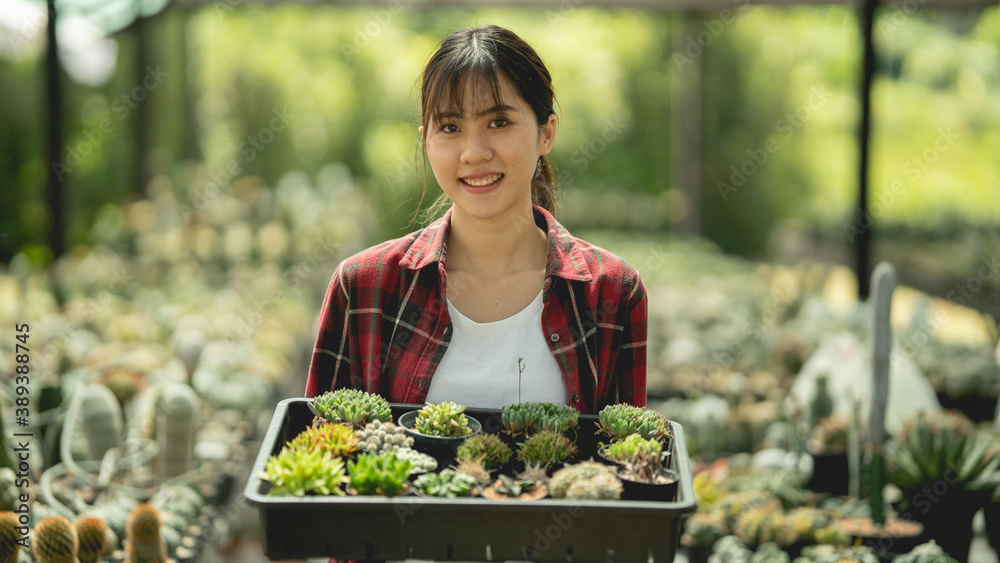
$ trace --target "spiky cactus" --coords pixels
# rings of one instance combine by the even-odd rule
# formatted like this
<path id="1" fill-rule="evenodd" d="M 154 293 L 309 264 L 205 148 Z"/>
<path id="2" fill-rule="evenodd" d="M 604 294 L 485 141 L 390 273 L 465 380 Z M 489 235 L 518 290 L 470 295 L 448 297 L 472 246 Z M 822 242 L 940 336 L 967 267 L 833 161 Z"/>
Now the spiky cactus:
<path id="1" fill-rule="evenodd" d="M 467 474 L 473 477 L 479 486 L 483 487 L 489 484 L 492 479 L 492 475 L 479 458 L 465 459 L 460 458 L 456 468 L 456 472 Z"/>
<path id="2" fill-rule="evenodd" d="M 100 461 L 108 450 L 120 445 L 124 426 L 121 407 L 118 400 L 111 390 L 101 384 L 90 384 L 84 389 L 79 406 L 79 420 L 83 431 L 86 436 L 90 460 Z"/>
<path id="3" fill-rule="evenodd" d="M 517 456 L 520 461 L 549 465 L 563 462 L 576 453 L 577 448 L 565 435 L 548 430 L 538 432 L 532 435 L 519 445 Z"/>
<path id="4" fill-rule="evenodd" d="M 554 498 L 587 499 L 619 499 L 622 492 L 622 483 L 614 473 L 614 469 L 610 466 L 598 462 L 586 461 L 581 463 L 568 466 L 556 471 L 549 483 L 550 493 Z"/>
<path id="5" fill-rule="evenodd" d="M 401 427 L 391 422 L 384 422 L 377 419 L 372 421 L 362 428 L 355 430 L 358 441 L 358 449 L 363 451 L 376 453 L 387 450 L 393 450 L 412 447 L 414 438 L 407 436 Z"/>
<path id="6" fill-rule="evenodd" d="M 167 558 L 165 542 L 161 536 L 161 521 L 159 511 L 149 503 L 142 503 L 135 506 L 129 514 L 127 523 L 126 556 L 128 563 L 165 563 Z"/>
<path id="7" fill-rule="evenodd" d="M 198 423 L 198 415 L 201 401 L 192 387 L 182 383 L 174 383 L 164 388 L 157 403 L 157 439 L 160 445 L 157 467 L 161 481 L 189 472 L 193 469 L 195 437 L 195 433 Z"/>
<path id="8" fill-rule="evenodd" d="M 631 434 L 639 433 L 643 438 L 663 439 L 672 437 L 670 427 L 666 420 L 654 411 L 648 409 L 627 404 L 615 404 L 604 407 L 598 414 L 598 432 L 608 435 L 614 440 L 621 440 Z"/>
<path id="9" fill-rule="evenodd" d="M 341 424 L 329 424 L 321 426 L 310 427 L 300 433 L 288 444 L 289 449 L 320 450 L 332 457 L 346 457 L 351 455 L 356 451 L 358 444 L 358 439 L 351 427 Z"/>
<path id="10" fill-rule="evenodd" d="M 819 454 L 840 454 L 846 452 L 850 431 L 851 420 L 846 417 L 835 415 L 831 415 L 818 420 L 810 436 L 808 445 L 811 452 Z"/>
<path id="11" fill-rule="evenodd" d="M 97 563 L 108 548 L 108 528 L 104 521 L 98 518 L 90 517 L 84 517 L 77 521 L 75 526 L 79 545 L 78 552 L 78 556 L 80 563 Z"/>
<path id="12" fill-rule="evenodd" d="M 20 545 L 18 541 L 21 536 L 15 528 L 18 526 L 18 519 L 16 514 L 11 511 L 0 512 L 0 563 L 17 563 L 20 549 Z"/>
<path id="13" fill-rule="evenodd" d="M 498 435 L 490 433 L 480 433 L 462 442 L 457 449 L 456 458 L 460 460 L 480 458 L 486 467 L 497 468 L 507 462 L 512 454 L 510 447 L 500 439 Z"/>
<path id="14" fill-rule="evenodd" d="M 886 480 L 883 450 L 886 439 L 885 416 L 889 387 L 889 363 L 892 344 L 892 337 L 890 320 L 892 295 L 896 285 L 896 274 L 892 265 L 886 262 L 880 262 L 873 271 L 871 306 L 873 317 L 873 384 L 869 428 L 870 449 L 872 456 L 870 467 L 870 501 L 873 522 L 880 525 L 885 523 L 885 517 L 882 501 L 882 495 Z"/>
<path id="15" fill-rule="evenodd" d="M 76 555 L 78 547 L 78 541 L 75 529 L 71 521 L 63 516 L 57 515 L 42 519 L 34 527 L 32 545 L 33 554 L 38 563 L 78 563 Z"/>
<path id="16" fill-rule="evenodd" d="M 795 541 L 796 537 L 795 531 L 791 527 L 785 515 L 779 508 L 764 506 L 760 506 L 742 513 L 737 519 L 733 529 L 734 534 L 744 543 L 748 545 L 758 545 L 768 542 L 774 542 L 781 545 L 789 545 Z"/>
<path id="17" fill-rule="evenodd" d="M 314 398 L 309 404 L 310 410 L 316 415 L 334 423 L 343 423 L 355 428 L 360 428 L 375 420 L 386 422 L 392 419 L 391 410 L 386 399 L 378 395 L 354 389 L 339 389 L 335 391 L 327 392 Z"/>

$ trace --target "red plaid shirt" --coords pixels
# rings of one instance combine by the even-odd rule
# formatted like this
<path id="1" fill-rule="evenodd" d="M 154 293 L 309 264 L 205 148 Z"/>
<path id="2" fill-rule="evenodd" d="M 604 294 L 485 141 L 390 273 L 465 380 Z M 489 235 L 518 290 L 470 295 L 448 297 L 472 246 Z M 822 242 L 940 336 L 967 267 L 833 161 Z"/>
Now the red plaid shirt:
<path id="1" fill-rule="evenodd" d="M 434 373 L 448 348 L 452 330 L 446 302 L 445 245 L 452 210 L 424 229 L 366 250 L 342 262 L 334 274 L 325 297 L 305 392 L 308 398 L 335 388 L 350 387 L 380 394 L 393 402 L 424 403 Z M 546 210 L 536 206 L 534 210 L 535 223 L 548 233 L 548 262 L 543 289 L 542 329 L 563 376 L 571 404 L 582 413 L 595 413 L 604 405 L 622 402 L 644 407 L 646 400 L 647 297 L 645 288 L 636 271 L 616 255 L 571 236 Z"/>

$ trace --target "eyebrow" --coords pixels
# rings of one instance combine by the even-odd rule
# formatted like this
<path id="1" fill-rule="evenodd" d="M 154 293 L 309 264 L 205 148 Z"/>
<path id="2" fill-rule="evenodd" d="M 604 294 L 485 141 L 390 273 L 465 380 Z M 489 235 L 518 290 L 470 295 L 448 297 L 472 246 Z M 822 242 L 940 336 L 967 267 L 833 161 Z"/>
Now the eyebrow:
<path id="1" fill-rule="evenodd" d="M 475 117 L 478 119 L 489 115 L 501 113 L 508 113 L 517 112 L 516 108 L 508 104 L 504 104 L 502 105 L 497 105 L 477 113 Z M 460 118 L 465 117 L 462 115 L 452 111 L 439 114 L 438 119 L 445 119 Z"/>

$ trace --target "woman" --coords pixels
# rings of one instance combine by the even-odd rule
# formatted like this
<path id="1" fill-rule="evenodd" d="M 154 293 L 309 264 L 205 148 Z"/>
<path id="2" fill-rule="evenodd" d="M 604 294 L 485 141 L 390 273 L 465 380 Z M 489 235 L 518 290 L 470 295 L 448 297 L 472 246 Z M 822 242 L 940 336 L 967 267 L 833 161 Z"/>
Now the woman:
<path id="1" fill-rule="evenodd" d="M 337 388 L 352 387 L 378 393 L 395 402 L 418 403 L 451 400 L 468 406 L 499 408 L 506 404 L 527 401 L 550 401 L 571 405 L 584 413 L 595 413 L 604 405 L 619 402 L 645 406 L 647 300 L 645 289 L 636 271 L 617 256 L 571 236 L 554 218 L 555 177 L 546 159 L 557 133 L 551 76 L 534 50 L 511 31 L 489 25 L 459 31 L 446 38 L 423 72 L 420 137 L 425 155 L 450 207 L 442 218 L 425 228 L 371 248 L 344 261 L 335 272 L 326 295 L 306 388 L 309 397 Z"/>

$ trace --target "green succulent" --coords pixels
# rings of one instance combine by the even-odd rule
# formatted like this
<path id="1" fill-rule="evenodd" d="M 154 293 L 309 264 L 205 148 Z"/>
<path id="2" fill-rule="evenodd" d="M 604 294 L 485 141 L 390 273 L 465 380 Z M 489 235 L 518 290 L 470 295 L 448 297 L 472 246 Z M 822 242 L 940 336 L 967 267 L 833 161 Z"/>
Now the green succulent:
<path id="1" fill-rule="evenodd" d="M 786 546 L 792 544 L 796 539 L 796 533 L 792 528 L 786 516 L 779 507 L 771 506 L 759 506 L 745 511 L 737 517 L 735 524 L 732 528 L 734 534 L 746 545 L 758 545 L 768 542 L 773 542 Z"/>
<path id="2" fill-rule="evenodd" d="M 751 559 L 751 563 L 790 563 L 790 556 L 774 542 L 765 542 L 759 546 Z"/>
<path id="3" fill-rule="evenodd" d="M 635 463 L 642 459 L 658 459 L 662 457 L 662 452 L 663 444 L 659 440 L 653 439 L 645 439 L 639 434 L 632 434 L 621 440 L 613 442 L 605 447 L 603 451 L 604 455 L 609 459 L 618 463 Z"/>
<path id="4" fill-rule="evenodd" d="M 718 540 L 729 533 L 729 529 L 724 516 L 718 511 L 700 511 L 693 514 L 685 521 L 684 526 L 685 535 L 689 537 L 693 544 L 703 546 L 711 546 Z"/>
<path id="5" fill-rule="evenodd" d="M 931 540 L 914 548 L 910 553 L 897 556 L 892 560 L 892 563 L 958 563 L 955 559 L 951 557 L 940 548 L 935 541 Z"/>
<path id="6" fill-rule="evenodd" d="M 332 458 L 322 450 L 316 449 L 312 450 L 284 448 L 279 454 L 268 459 L 264 472 L 260 473 L 260 478 L 271 482 L 274 487 L 268 494 L 273 496 L 284 495 L 303 496 L 308 493 L 324 495 L 341 495 L 345 494 L 341 487 L 345 480 L 344 466 L 342 458 Z"/>
<path id="7" fill-rule="evenodd" d="M 415 479 L 414 486 L 418 491 L 428 495 L 452 498 L 470 496 L 475 491 L 476 481 L 472 476 L 462 473 L 457 473 L 454 469 L 447 468 L 438 473 L 427 473 Z"/>
<path id="8" fill-rule="evenodd" d="M 457 449 L 456 460 L 469 460 L 479 458 L 486 468 L 496 468 L 506 463 L 513 453 L 511 449 L 498 435 L 489 433 L 480 433 L 462 442 Z"/>
<path id="9" fill-rule="evenodd" d="M 420 474 L 430 472 L 437 468 L 438 463 L 435 458 L 429 455 L 407 447 L 408 448 L 399 448 L 391 450 L 395 453 L 398 459 L 410 461 L 411 465 L 410 471 L 410 475 Z"/>
<path id="10" fill-rule="evenodd" d="M 332 457 L 346 457 L 351 455 L 357 450 L 358 440 L 353 430 L 345 424 L 326 424 L 319 426 L 310 426 L 296 436 L 287 446 L 291 449 L 303 449 L 309 451 L 317 449 Z"/>
<path id="11" fill-rule="evenodd" d="M 327 392 L 314 398 L 308 405 L 311 411 L 316 415 L 336 424 L 345 424 L 353 428 L 360 428 L 375 420 L 386 421 L 391 421 L 391 410 L 386 399 L 378 395 L 358 390 L 345 388 Z"/>
<path id="12" fill-rule="evenodd" d="M 842 453 L 846 451 L 850 432 L 851 421 L 846 417 L 838 415 L 832 415 L 819 420 L 812 432 L 809 439 L 809 449 L 814 453 Z"/>
<path id="13" fill-rule="evenodd" d="M 657 413 L 651 410 L 626 404 L 615 404 L 604 407 L 598 414 L 598 432 L 609 436 L 614 440 L 620 440 L 632 434 L 638 434 L 647 439 L 655 439 L 672 438 L 671 430 L 666 420 Z"/>
<path id="14" fill-rule="evenodd" d="M 816 534 L 822 529 L 826 527 L 830 524 L 830 519 L 827 513 L 820 509 L 812 507 L 799 507 L 787 512 L 787 518 L 790 526 L 795 533 L 798 540 L 812 543 L 816 541 Z"/>
<path id="15" fill-rule="evenodd" d="M 716 541 L 713 547 L 713 554 L 717 556 L 719 563 L 749 563 L 754 553 L 735 536 L 731 535 L 727 535 Z"/>
<path id="16" fill-rule="evenodd" d="M 534 481 L 516 479 L 512 476 L 501 474 L 492 486 L 493 490 L 502 495 L 510 497 L 517 497 L 534 492 L 541 484 Z"/>
<path id="17" fill-rule="evenodd" d="M 836 547 L 831 545 L 816 545 L 804 547 L 801 557 L 795 558 L 794 563 L 879 563 L 879 558 L 871 548 L 867 546 Z"/>
<path id="18" fill-rule="evenodd" d="M 413 444 L 413 438 L 406 435 L 403 428 L 391 422 L 383 422 L 376 419 L 363 428 L 355 431 L 359 441 L 358 449 L 369 452 L 377 452 L 407 448 L 411 448 Z"/>
<path id="19" fill-rule="evenodd" d="M 952 411 L 929 413 L 921 411 L 905 422 L 895 442 L 890 445 L 886 453 L 887 473 L 890 481 L 904 492 L 904 497 L 912 497 L 912 493 L 931 486 L 944 478 L 955 491 L 976 492 L 986 493 L 1000 487 L 1000 449 L 996 431 L 985 428 L 976 429 L 971 421 L 960 413 Z"/>
<path id="20" fill-rule="evenodd" d="M 465 411 L 466 407 L 449 401 L 436 404 L 427 403 L 418 412 L 414 425 L 414 430 L 422 434 L 443 437 L 456 437 L 470 435 L 473 431 L 469 426 Z"/>
<path id="21" fill-rule="evenodd" d="M 385 451 L 380 453 L 364 453 L 359 455 L 356 461 L 352 460 L 347 462 L 347 466 L 350 484 L 358 494 L 366 495 L 397 496 L 404 493 L 411 467 L 411 462 L 406 459 L 399 459 L 394 451 Z"/>
<path id="22" fill-rule="evenodd" d="M 619 499 L 622 492 L 622 484 L 615 474 L 612 467 L 598 462 L 586 461 L 581 463 L 568 466 L 556 471 L 549 482 L 550 494 L 556 498 L 583 499 Z"/>
<path id="23" fill-rule="evenodd" d="M 561 433 L 567 433 L 578 426 L 579 412 L 571 406 L 548 402 L 526 402 L 504 406 L 501 415 L 501 421 L 505 429 L 513 435 L 530 434 L 540 431 L 545 430 Z"/>
<path id="24" fill-rule="evenodd" d="M 550 465 L 563 462 L 577 452 L 577 448 L 565 435 L 551 431 L 541 431 L 532 435 L 519 445 L 517 456 L 520 461 L 537 464 Z"/>

